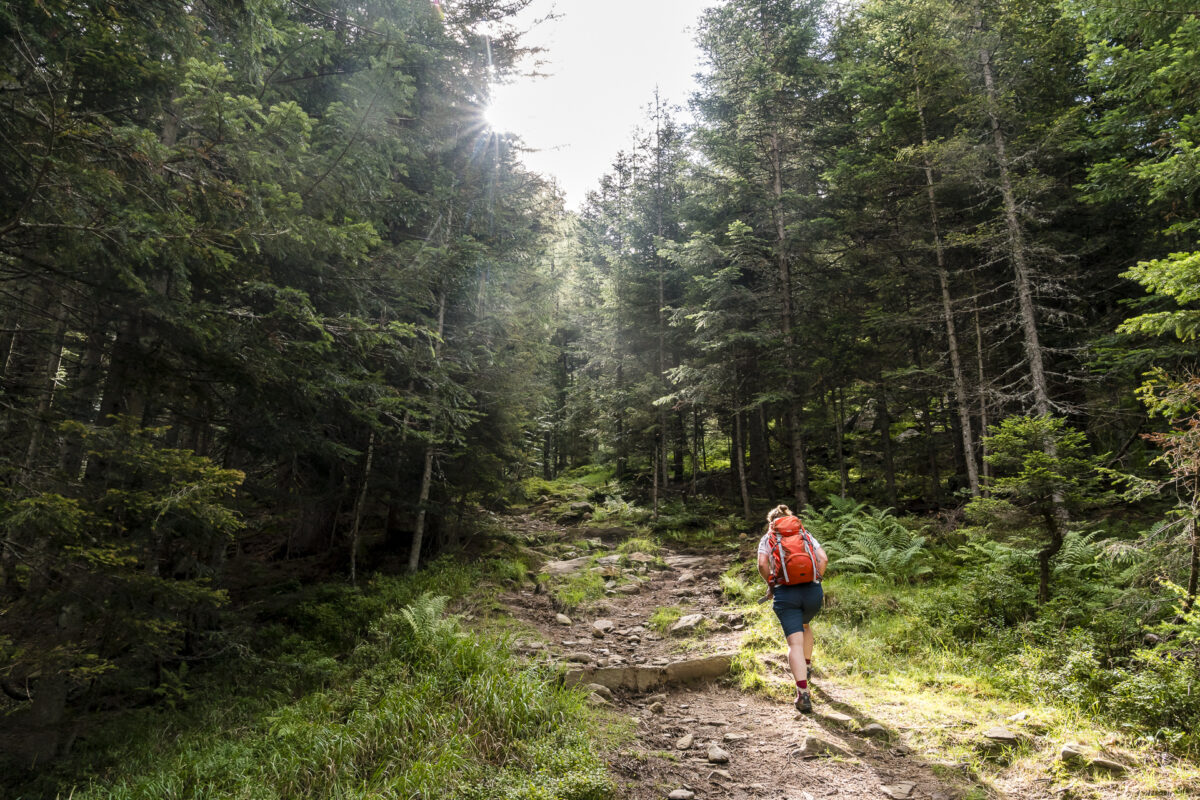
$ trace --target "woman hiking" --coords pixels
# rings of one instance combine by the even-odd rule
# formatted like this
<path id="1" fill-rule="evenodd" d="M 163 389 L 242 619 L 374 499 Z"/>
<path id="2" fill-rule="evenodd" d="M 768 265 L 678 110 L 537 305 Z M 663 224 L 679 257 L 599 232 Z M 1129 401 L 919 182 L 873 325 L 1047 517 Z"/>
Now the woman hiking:
<path id="1" fill-rule="evenodd" d="M 820 582 L 828 562 L 827 554 L 786 505 L 779 505 L 767 514 L 768 529 L 760 541 L 758 549 L 758 570 L 768 585 L 768 598 L 774 598 L 773 608 L 783 628 L 788 646 L 789 663 L 796 682 L 797 694 L 794 703 L 797 710 L 806 713 L 813 711 L 808 682 L 814 646 L 814 640 L 810 622 L 820 611 L 823 601 L 823 591 Z"/>

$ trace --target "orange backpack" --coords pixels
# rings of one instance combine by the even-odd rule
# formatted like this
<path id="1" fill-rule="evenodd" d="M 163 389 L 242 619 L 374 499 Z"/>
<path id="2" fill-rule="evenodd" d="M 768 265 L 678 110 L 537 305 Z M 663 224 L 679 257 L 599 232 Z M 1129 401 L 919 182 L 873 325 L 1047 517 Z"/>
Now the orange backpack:
<path id="1" fill-rule="evenodd" d="M 794 585 L 813 582 L 817 578 L 815 548 L 811 537 L 796 516 L 782 516 L 770 524 L 768 544 L 771 564 L 771 586 Z"/>

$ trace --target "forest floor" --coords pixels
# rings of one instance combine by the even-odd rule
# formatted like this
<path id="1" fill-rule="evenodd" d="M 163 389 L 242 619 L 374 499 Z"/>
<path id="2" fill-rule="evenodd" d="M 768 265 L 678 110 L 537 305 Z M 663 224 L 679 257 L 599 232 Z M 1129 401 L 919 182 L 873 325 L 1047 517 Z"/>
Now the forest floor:
<path id="1" fill-rule="evenodd" d="M 931 691 L 877 691 L 871 684 L 821 672 L 821 618 L 814 625 L 817 637 L 812 714 L 800 714 L 784 699 L 794 685 L 787 666 L 782 631 L 775 649 L 745 649 L 747 608 L 734 609 L 723 595 L 720 576 L 737 561 L 752 561 L 755 540 L 744 540 L 739 549 L 689 548 L 687 553 L 661 549 L 650 560 L 619 546 L 635 534 L 621 528 L 564 528 L 532 515 L 511 518 L 511 527 L 548 559 L 549 586 L 521 587 L 502 596 L 500 601 L 517 621 L 519 646 L 532 660 L 563 662 L 585 686 L 596 673 L 656 667 L 721 654 L 736 655 L 743 673 L 746 658 L 754 659 L 760 690 L 744 691 L 732 674 L 702 683 L 661 685 L 641 692 L 620 686 L 592 697 L 633 733 L 608 746 L 607 759 L 623 799 L 690 798 L 805 800 L 830 797 L 947 800 L 1021 797 L 1049 799 L 1184 796 L 1166 786 L 1102 775 L 1080 778 L 1064 768 L 1053 741 L 1034 747 L 1028 737 L 991 758 L 930 745 L 948 729 L 957 729 L 978 748 L 981 729 L 1015 727 L 1030 714 L 999 703 L 965 709 Z M 573 581 L 587 583 L 592 575 L 608 581 L 603 596 L 580 602 L 565 616 L 561 588 Z M 688 614 L 704 619 L 695 629 L 671 634 L 670 624 Z"/>

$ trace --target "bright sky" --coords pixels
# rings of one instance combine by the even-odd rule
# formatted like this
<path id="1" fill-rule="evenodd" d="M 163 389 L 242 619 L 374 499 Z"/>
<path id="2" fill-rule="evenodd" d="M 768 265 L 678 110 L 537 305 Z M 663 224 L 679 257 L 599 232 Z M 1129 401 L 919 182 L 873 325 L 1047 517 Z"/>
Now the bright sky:
<path id="1" fill-rule="evenodd" d="M 549 77 L 521 79 L 511 85 L 496 86 L 489 118 L 495 127 L 520 135 L 534 151 L 523 158 L 531 169 L 555 177 L 565 192 L 569 208 L 581 207 L 586 191 L 595 188 L 619 150 L 628 148 L 634 128 L 642 122 L 657 85 L 665 102 L 685 107 L 695 86 L 693 76 L 699 69 L 699 54 L 692 40 L 702 10 L 715 4 L 715 0 L 534 0 L 520 19 L 526 23 L 556 11 L 561 17 L 535 27 L 523 41 L 546 49 L 540 71 Z"/>

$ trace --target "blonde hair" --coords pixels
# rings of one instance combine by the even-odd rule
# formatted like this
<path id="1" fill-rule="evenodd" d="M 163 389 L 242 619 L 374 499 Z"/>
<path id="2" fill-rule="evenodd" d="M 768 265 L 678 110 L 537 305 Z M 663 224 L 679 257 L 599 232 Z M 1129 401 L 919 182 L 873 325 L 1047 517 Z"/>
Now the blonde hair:
<path id="1" fill-rule="evenodd" d="M 793 514 L 789 507 L 781 504 L 776 507 L 769 512 L 766 517 L 766 520 L 769 526 L 777 519 L 784 516 L 793 516 Z"/>

